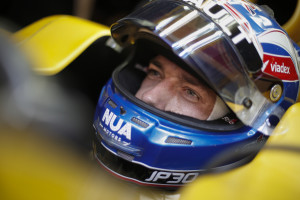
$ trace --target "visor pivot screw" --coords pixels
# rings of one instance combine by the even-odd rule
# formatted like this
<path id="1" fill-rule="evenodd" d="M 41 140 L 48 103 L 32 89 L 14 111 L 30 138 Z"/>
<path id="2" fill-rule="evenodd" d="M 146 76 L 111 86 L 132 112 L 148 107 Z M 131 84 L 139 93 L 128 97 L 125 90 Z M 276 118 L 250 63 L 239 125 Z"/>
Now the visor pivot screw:
<path id="1" fill-rule="evenodd" d="M 120 109 L 120 114 L 123 115 L 126 113 L 126 109 L 125 111 L 124 107 L 121 106 Z"/>
<path id="2" fill-rule="evenodd" d="M 272 86 L 270 93 L 270 97 L 271 101 L 275 102 L 279 100 L 282 94 L 282 89 L 281 85 L 277 84 L 273 85 L 275 86 Z"/>
<path id="3" fill-rule="evenodd" d="M 276 127 L 280 120 L 277 116 L 273 115 L 272 115 L 268 118 L 267 118 L 266 122 L 269 127 L 274 128 Z"/>
<path id="4" fill-rule="evenodd" d="M 246 97 L 243 101 L 243 105 L 248 109 L 252 106 L 252 102 L 250 98 Z"/>

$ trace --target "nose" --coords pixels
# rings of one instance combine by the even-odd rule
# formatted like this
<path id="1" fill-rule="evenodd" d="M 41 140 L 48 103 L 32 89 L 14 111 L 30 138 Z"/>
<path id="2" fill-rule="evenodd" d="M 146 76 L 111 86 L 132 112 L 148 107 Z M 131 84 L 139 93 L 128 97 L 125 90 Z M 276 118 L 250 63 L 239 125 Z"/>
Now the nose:
<path id="1" fill-rule="evenodd" d="M 146 103 L 155 107 L 161 110 L 165 110 L 165 109 L 169 103 L 176 93 L 175 92 L 175 82 L 169 79 L 166 79 L 153 86 L 148 90 L 144 92 L 141 98 L 142 101 L 146 102 Z"/>

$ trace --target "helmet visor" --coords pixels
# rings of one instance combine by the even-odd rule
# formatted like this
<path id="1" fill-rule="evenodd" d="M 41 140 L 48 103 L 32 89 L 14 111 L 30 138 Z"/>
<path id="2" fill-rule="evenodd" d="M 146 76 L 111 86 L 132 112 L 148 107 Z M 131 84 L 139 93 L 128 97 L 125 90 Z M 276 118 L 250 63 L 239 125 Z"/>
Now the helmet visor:
<path id="1" fill-rule="evenodd" d="M 160 39 L 162 43 L 168 46 L 170 50 L 180 58 L 217 93 L 244 124 L 252 127 L 269 136 L 277 124 L 283 113 L 283 109 L 269 101 L 258 89 L 251 78 L 249 63 L 241 54 L 236 44 L 223 29 L 202 10 L 191 6 L 181 1 L 173 1 L 152 1 L 127 17 L 121 20 L 112 27 L 112 35 L 116 41 L 122 45 L 132 44 L 141 37 L 146 34 L 150 34 Z M 253 60 L 257 60 L 257 56 L 253 54 Z"/>

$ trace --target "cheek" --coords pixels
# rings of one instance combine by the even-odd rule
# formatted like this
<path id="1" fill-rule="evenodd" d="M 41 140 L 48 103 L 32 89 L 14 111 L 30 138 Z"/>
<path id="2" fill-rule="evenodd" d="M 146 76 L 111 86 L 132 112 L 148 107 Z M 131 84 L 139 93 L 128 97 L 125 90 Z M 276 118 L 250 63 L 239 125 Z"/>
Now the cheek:
<path id="1" fill-rule="evenodd" d="M 205 120 L 209 117 L 212 111 L 216 100 L 216 96 L 214 92 L 208 92 L 208 97 L 207 95 L 203 103 L 200 103 L 196 105 L 195 111 L 195 115 L 199 117 L 200 116 L 204 117 Z"/>
<path id="2" fill-rule="evenodd" d="M 208 109 L 208 107 L 207 106 L 203 106 L 203 104 L 199 105 L 195 104 L 190 104 L 190 105 L 185 107 L 184 112 L 185 112 L 184 114 L 191 117 L 202 120 L 206 120 L 210 114 L 210 113 L 212 109 Z"/>
<path id="3" fill-rule="evenodd" d="M 177 113 L 188 116 L 198 119 L 202 120 L 206 120 L 209 116 L 213 109 L 215 101 L 216 100 L 215 95 L 211 95 L 209 96 L 203 101 L 205 102 L 196 102 L 198 103 L 188 101 L 183 98 L 180 98 L 180 100 L 178 100 L 176 105 L 175 105 Z"/>
<path id="4" fill-rule="evenodd" d="M 167 108 L 166 106 L 166 111 L 170 111 L 175 113 L 191 117 L 202 120 L 206 120 L 208 117 L 210 113 L 206 106 L 204 104 L 197 102 L 199 103 L 193 103 L 181 97 L 175 96 L 173 96 L 168 103 Z"/>

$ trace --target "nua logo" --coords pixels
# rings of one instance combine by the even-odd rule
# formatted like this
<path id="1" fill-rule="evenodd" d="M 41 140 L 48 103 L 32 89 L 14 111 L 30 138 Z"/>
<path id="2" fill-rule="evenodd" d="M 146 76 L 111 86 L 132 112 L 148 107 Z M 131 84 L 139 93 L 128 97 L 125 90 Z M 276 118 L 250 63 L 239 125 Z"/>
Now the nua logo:
<path id="1" fill-rule="evenodd" d="M 131 124 L 127 122 L 124 125 L 124 120 L 119 118 L 120 119 L 116 120 L 117 118 L 116 114 L 112 113 L 107 107 L 104 114 L 103 113 L 102 122 L 103 122 L 108 126 L 111 131 L 116 133 L 121 136 L 122 135 L 123 135 L 129 140 L 131 140 Z"/>

